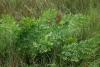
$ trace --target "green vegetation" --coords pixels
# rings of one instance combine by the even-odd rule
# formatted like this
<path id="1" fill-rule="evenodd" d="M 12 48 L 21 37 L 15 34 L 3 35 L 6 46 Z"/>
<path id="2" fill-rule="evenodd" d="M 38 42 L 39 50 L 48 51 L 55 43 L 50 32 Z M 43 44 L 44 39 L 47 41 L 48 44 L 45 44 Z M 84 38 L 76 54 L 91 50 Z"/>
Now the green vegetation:
<path id="1" fill-rule="evenodd" d="M 70 13 L 70 12 L 75 14 L 76 13 L 86 13 L 90 10 L 92 9 L 90 8 L 97 8 L 99 11 L 100 3 L 99 5 L 100 1 L 98 0 L 73 0 L 75 1 L 71 0 L 54 0 L 56 1 L 52 0 L 0 0 L 0 13 L 3 14 L 8 14 L 12 15 L 18 19 L 22 17 L 23 16 L 24 16 L 39 17 L 43 12 L 49 8 L 54 9 L 60 10 L 61 11 L 65 13 Z"/>
<path id="2" fill-rule="evenodd" d="M 24 0 L 26 1 L 20 0 L 0 0 L 0 15 L 1 13 L 0 20 L 0 67 L 100 67 L 100 22 L 99 7 L 99 0 L 54 0 Z"/>

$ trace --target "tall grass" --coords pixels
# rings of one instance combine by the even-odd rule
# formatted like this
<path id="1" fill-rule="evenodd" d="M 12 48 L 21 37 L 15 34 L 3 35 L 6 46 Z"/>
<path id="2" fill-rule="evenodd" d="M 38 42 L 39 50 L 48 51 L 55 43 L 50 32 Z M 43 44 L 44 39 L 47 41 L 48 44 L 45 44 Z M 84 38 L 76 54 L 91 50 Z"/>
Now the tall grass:
<path id="1" fill-rule="evenodd" d="M 57 9 L 65 13 L 72 12 L 73 13 L 77 13 L 82 12 L 80 13 L 85 13 L 91 8 L 97 8 L 98 6 L 98 9 L 100 5 L 99 4 L 100 1 L 98 0 L 73 0 L 75 1 L 71 0 L 54 0 L 56 1 L 52 0 L 0 0 L 0 13 L 9 14 L 19 17 L 22 16 L 27 16 L 36 17 L 40 16 L 42 12 L 46 9 L 51 8 Z"/>

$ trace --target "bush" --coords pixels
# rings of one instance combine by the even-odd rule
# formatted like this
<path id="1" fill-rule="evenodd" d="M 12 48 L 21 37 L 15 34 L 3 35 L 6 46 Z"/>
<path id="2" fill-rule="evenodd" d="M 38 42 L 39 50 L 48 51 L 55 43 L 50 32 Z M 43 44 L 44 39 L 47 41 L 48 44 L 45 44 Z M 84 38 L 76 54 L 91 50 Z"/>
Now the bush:
<path id="1" fill-rule="evenodd" d="M 95 35 L 90 37 L 93 33 L 93 30 L 90 34 L 92 28 L 91 26 L 92 22 L 90 22 L 90 16 L 86 16 L 81 14 L 74 15 L 72 14 L 64 15 L 60 15 L 61 19 L 58 24 L 57 21 L 57 15 L 60 14 L 58 11 L 49 9 L 49 10 L 44 13 L 43 14 L 42 16 L 37 19 L 33 19 L 28 17 L 24 17 L 20 22 L 21 23 L 14 22 L 16 21 L 12 18 L 8 16 L 2 18 L 0 24 L 0 46 L 2 46 L 2 48 L 0 48 L 1 53 L 4 53 L 4 49 L 6 49 L 9 51 L 13 50 L 13 54 L 15 50 L 18 57 L 21 61 L 18 63 L 24 63 L 29 65 L 36 64 L 41 64 L 45 66 L 45 65 L 50 64 L 55 64 L 59 66 L 60 67 L 64 65 L 71 66 L 68 64 L 71 64 L 75 66 L 79 65 L 79 63 L 82 64 L 80 63 L 87 60 L 88 61 L 89 61 L 99 49 L 100 41 L 99 42 L 100 35 L 98 34 L 97 36 L 98 31 L 94 31 Z M 8 47 L 9 49 L 9 50 L 7 49 Z"/>

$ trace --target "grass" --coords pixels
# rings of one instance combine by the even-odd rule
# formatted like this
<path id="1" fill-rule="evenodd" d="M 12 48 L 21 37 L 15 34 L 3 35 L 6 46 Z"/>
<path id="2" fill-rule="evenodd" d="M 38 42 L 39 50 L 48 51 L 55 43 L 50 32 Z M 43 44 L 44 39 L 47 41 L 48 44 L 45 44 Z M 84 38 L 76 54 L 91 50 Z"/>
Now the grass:
<path id="1" fill-rule="evenodd" d="M 57 1 L 49 0 L 22 0 L 24 1 L 20 0 L 8 0 L 10 1 L 6 0 L 0 0 L 0 13 L 3 14 L 3 13 L 6 14 L 10 14 L 16 17 L 19 16 L 17 17 L 22 16 L 27 16 L 36 17 L 40 16 L 43 11 L 49 8 L 53 8 L 61 11 L 64 13 L 70 13 L 68 12 L 75 13 L 81 13 L 79 12 L 84 13 L 89 12 L 87 11 L 91 8 L 97 8 L 98 6 L 98 9 L 100 5 L 99 4 L 99 0 L 73 0 L 75 1 L 71 0 L 55 0 Z"/>

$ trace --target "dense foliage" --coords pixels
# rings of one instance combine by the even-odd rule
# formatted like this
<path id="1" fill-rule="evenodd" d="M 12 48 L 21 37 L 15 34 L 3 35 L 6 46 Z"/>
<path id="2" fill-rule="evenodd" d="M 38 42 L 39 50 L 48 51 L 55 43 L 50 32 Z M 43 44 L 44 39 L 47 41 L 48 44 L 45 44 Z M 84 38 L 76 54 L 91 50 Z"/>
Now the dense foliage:
<path id="1" fill-rule="evenodd" d="M 65 66 L 72 67 L 91 67 L 95 65 L 95 67 L 99 67 L 100 65 L 99 60 L 100 62 L 100 51 L 99 53 L 100 47 L 100 33 L 98 29 L 99 29 L 100 24 L 94 25 L 94 22 L 91 20 L 95 20 L 97 18 L 91 19 L 92 17 L 89 15 L 75 14 L 65 14 L 61 16 L 61 20 L 57 21 L 57 14 L 60 13 L 53 9 L 50 9 L 46 11 L 37 19 L 30 18 L 28 17 L 24 17 L 19 21 L 15 21 L 13 17 L 9 16 L 2 16 L 0 20 L 0 63 L 2 67 L 14 67 L 16 66 L 21 67 L 19 66 L 24 67 L 26 66 L 39 67 L 34 65 L 40 65 L 40 67 L 49 67 L 50 64 L 50 67 L 67 67 Z M 100 22 L 98 21 L 97 21 L 98 23 Z M 59 17 L 58 19 L 60 19 Z M 95 64 L 94 62 L 95 60 Z M 97 28 L 94 28 L 95 27 Z"/>

